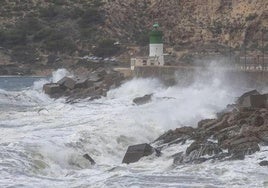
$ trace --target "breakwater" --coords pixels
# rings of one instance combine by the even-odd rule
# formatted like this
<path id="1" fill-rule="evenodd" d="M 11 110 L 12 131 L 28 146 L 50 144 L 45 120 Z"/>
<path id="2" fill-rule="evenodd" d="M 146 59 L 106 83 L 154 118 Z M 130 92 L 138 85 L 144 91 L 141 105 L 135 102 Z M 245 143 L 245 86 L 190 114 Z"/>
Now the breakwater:
<path id="1" fill-rule="evenodd" d="M 233 84 L 237 85 L 238 84 L 245 86 L 260 87 L 264 86 L 268 84 L 268 71 L 254 70 L 245 70 L 238 68 L 209 67 L 185 66 L 164 66 L 160 67 L 152 66 L 136 66 L 132 73 L 132 77 L 155 77 L 159 78 L 167 84 L 171 85 L 175 83 L 177 84 L 184 85 L 188 84 L 198 79 L 204 80 L 208 79 L 208 80 L 212 77 L 219 77 L 224 80 L 231 85 Z"/>

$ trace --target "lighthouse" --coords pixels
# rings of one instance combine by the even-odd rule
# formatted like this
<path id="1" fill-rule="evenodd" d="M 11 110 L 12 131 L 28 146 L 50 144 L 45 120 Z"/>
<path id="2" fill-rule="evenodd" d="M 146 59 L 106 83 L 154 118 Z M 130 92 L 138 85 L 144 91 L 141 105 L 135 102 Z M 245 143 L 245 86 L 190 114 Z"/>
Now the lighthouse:
<path id="1" fill-rule="evenodd" d="M 163 34 L 159 29 L 159 24 L 157 23 L 156 22 L 153 26 L 153 28 L 149 34 L 150 41 L 149 48 L 149 59 L 153 59 L 154 63 L 154 65 L 163 66 L 164 64 L 163 46 Z"/>

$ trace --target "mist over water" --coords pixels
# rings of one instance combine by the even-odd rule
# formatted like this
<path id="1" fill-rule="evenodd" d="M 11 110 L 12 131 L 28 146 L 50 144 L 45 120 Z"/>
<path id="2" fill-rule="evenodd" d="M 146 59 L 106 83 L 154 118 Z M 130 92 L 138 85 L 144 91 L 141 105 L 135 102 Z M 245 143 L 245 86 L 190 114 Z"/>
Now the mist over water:
<path id="1" fill-rule="evenodd" d="M 126 150 L 129 145 L 152 142 L 167 130 L 183 126 L 197 126 L 198 121 L 205 118 L 214 118 L 218 112 L 224 109 L 227 104 L 233 103 L 238 96 L 248 89 L 226 83 L 225 75 L 210 71 L 209 75 L 195 74 L 194 82 L 186 86 L 177 85 L 168 87 L 156 79 L 150 78 L 145 79 L 135 78 L 108 92 L 107 96 L 95 101 L 82 100 L 74 104 L 67 104 L 64 99 L 53 100 L 42 92 L 42 85 L 51 80 L 56 81 L 70 73 L 62 69 L 54 73 L 52 78 L 36 80 L 30 87 L 16 91 L 1 89 L 0 85 L 0 187 L 12 186 L 17 187 L 136 187 L 202 187 L 206 186 L 223 187 L 229 186 L 260 187 L 267 178 L 267 173 L 265 169 L 260 169 L 257 163 L 260 158 L 267 158 L 260 151 L 256 155 L 247 157 L 244 161 L 237 161 L 217 163 L 208 162 L 198 165 L 184 165 L 176 167 L 172 165 L 173 161 L 171 155 L 183 150 L 187 145 L 175 145 L 164 150 L 162 157 L 149 156 L 136 163 L 128 165 L 121 163 Z M 137 106 L 132 103 L 133 98 L 153 93 L 152 102 L 144 105 Z M 97 165 L 92 166 L 81 156 L 87 152 L 96 161 Z M 183 79 L 179 74 L 177 80 Z"/>

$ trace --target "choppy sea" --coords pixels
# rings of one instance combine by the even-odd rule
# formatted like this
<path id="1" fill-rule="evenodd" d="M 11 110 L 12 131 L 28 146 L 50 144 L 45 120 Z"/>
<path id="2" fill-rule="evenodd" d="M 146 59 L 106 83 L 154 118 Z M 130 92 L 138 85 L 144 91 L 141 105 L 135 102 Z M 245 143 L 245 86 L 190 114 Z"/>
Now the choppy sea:
<path id="1" fill-rule="evenodd" d="M 107 97 L 92 101 L 85 99 L 73 104 L 66 104 L 64 98 L 55 100 L 50 98 L 42 92 L 42 85 L 52 80 L 57 81 L 69 72 L 61 69 L 53 73 L 52 77 L 45 78 L 39 77 L 0 77 L 0 187 L 25 187 L 34 188 L 51 187 L 55 188 L 68 187 L 76 188 L 101 187 L 168 187 L 172 188 L 205 187 L 209 188 L 216 187 L 268 187 L 268 168 L 259 166 L 260 160 L 268 160 L 268 147 L 262 147 L 260 152 L 253 155 L 247 156 L 245 160 L 237 161 L 214 162 L 210 161 L 201 164 L 173 165 L 172 155 L 184 150 L 188 145 L 173 145 L 163 150 L 161 157 L 150 156 L 142 158 L 139 162 L 127 165 L 121 163 L 128 146 L 133 144 L 150 143 L 167 130 L 183 126 L 196 126 L 198 121 L 205 118 L 213 118 L 217 112 L 223 109 L 226 105 L 234 102 L 237 96 L 243 93 L 247 88 L 229 87 L 222 78 L 216 75 L 209 80 L 199 80 L 197 77 L 195 82 L 187 86 L 175 86 L 169 87 L 165 86 L 157 79 L 134 79 L 126 82 L 118 88 L 109 91 Z M 152 102 L 144 105 L 137 106 L 132 103 L 133 98 L 154 92 Z M 87 160 L 82 157 L 86 152 L 96 161 L 96 165 L 91 166 Z"/>

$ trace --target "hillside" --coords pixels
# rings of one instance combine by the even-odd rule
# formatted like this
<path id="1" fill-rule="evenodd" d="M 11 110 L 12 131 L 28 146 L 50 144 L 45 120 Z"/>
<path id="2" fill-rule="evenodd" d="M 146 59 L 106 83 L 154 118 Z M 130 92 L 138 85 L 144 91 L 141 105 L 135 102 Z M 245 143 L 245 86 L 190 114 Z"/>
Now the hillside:
<path id="1" fill-rule="evenodd" d="M 25 67 L 30 66 L 34 69 L 65 67 L 69 67 L 81 62 L 80 57 L 87 55 L 92 55 L 102 57 L 116 57 L 127 64 L 131 55 L 147 54 L 146 48 L 148 41 L 148 32 L 154 22 L 158 22 L 164 32 L 164 38 L 166 51 L 172 53 L 174 62 L 191 62 L 191 54 L 198 53 L 205 54 L 214 52 L 225 53 L 230 50 L 239 54 L 246 47 L 247 51 L 253 54 L 257 54 L 268 49 L 267 37 L 268 19 L 268 1 L 264 0 L 174 0 L 167 1 L 159 0 L 108 0 L 104 1 L 92 0 L 79 0 L 75 1 L 65 0 L 3 0 L 0 9 L 0 64 L 18 63 Z M 119 42 L 118 46 L 113 44 Z"/>

